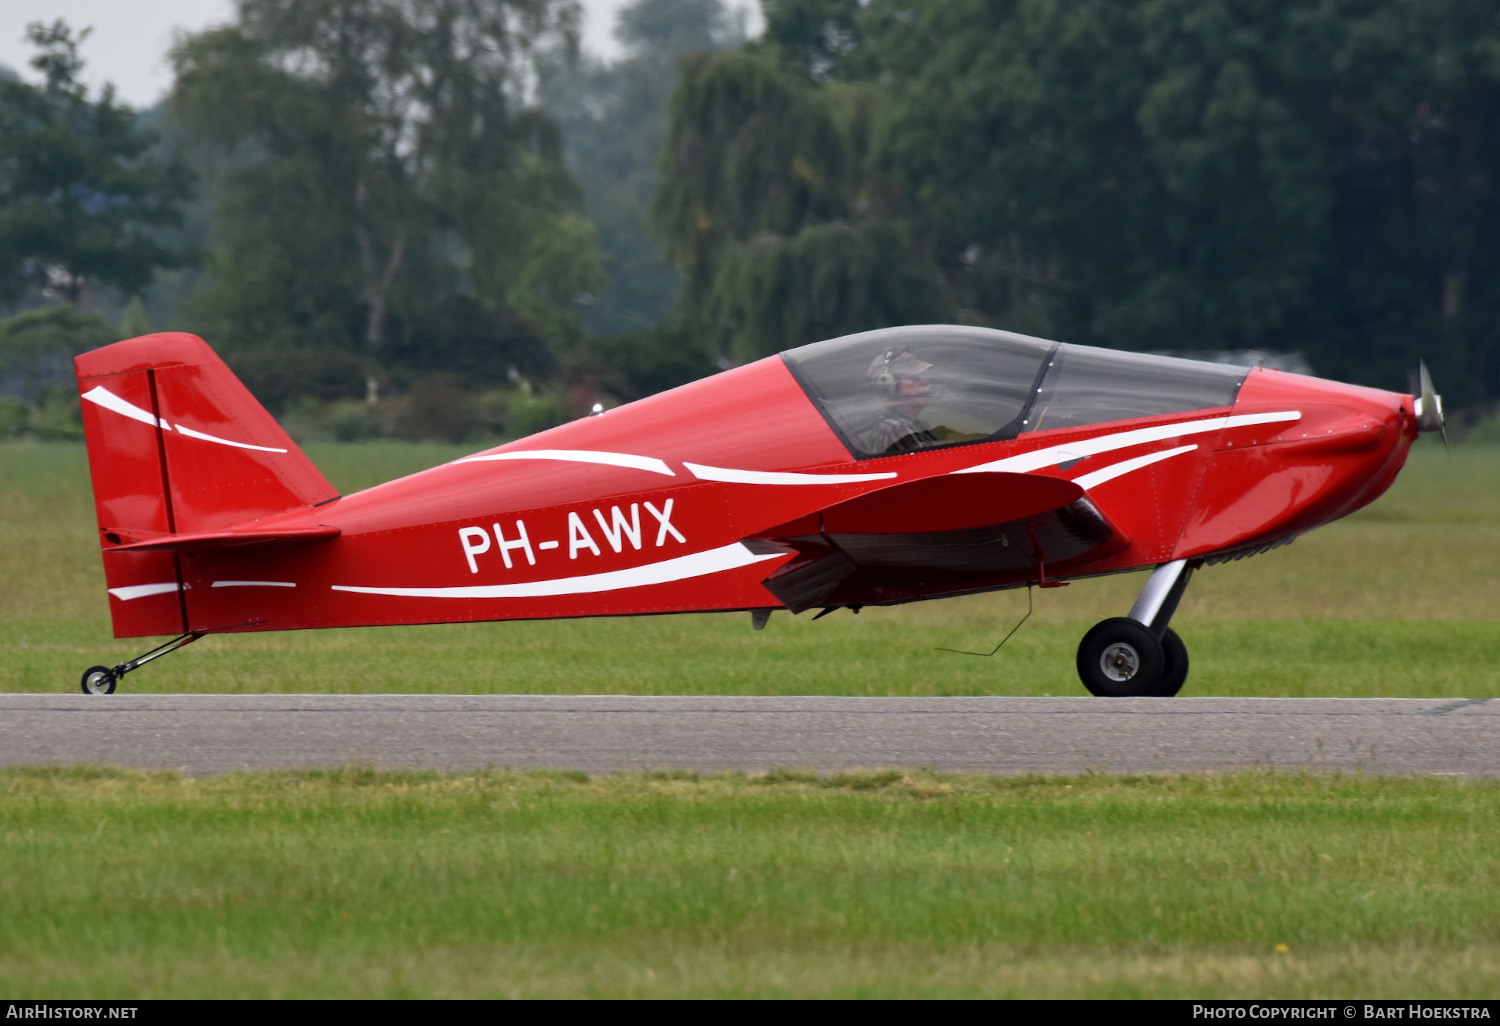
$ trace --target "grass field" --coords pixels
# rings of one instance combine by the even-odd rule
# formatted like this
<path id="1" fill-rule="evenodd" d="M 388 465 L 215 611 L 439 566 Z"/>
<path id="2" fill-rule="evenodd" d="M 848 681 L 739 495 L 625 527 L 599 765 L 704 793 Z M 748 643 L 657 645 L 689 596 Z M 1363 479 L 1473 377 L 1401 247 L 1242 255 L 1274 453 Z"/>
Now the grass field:
<path id="1" fill-rule="evenodd" d="M 455 625 L 230 636 L 209 639 L 127 678 L 125 689 L 138 692 L 459 692 L 637 694 L 1082 695 L 1072 663 L 1078 640 L 1095 621 L 1127 611 L 1144 577 L 1132 574 L 1037 593 L 1038 611 L 995 659 L 939 653 L 937 646 L 989 650 L 1027 608 L 1025 591 L 836 614 L 819 621 L 777 613 L 764 632 L 753 632 L 746 614 Z M 1204 570 L 1194 580 L 1173 624 L 1191 648 L 1193 669 L 1185 695 L 1489 697 L 1500 695 L 1500 447 L 1469 445 L 1448 456 L 1424 439 L 1391 492 L 1368 509 L 1261 557 Z M 145 650 L 146 643 L 111 638 L 84 451 L 74 444 L 0 444 L 0 644 L 9 656 L 0 667 L 0 691 L 72 691 L 86 665 L 116 662 Z M 346 493 L 456 457 L 462 450 L 441 445 L 380 444 L 308 446 L 309 456 Z"/>
<path id="2" fill-rule="evenodd" d="M 1500 983 L 1500 889 L 1492 843 L 1500 830 L 1500 783 L 1251 773 L 1218 776 L 1036 779 L 861 772 L 820 780 L 784 773 L 752 778 L 497 772 L 485 774 L 278 773 L 185 780 L 173 775 L 75 769 L 0 771 L 0 991 L 9 997 L 448 996 L 1227 996 L 1492 997 Z"/>

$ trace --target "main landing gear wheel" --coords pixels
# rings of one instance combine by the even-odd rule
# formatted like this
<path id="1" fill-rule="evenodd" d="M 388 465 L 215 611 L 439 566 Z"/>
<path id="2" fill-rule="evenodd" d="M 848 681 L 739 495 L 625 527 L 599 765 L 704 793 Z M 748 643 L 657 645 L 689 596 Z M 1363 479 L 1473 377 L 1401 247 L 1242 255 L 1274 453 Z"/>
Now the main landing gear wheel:
<path id="1" fill-rule="evenodd" d="M 1154 695 L 1163 683 L 1166 660 L 1163 645 L 1147 627 L 1132 619 L 1119 617 L 1104 620 L 1088 631 L 1080 643 L 1077 658 L 1077 669 L 1084 685 L 1093 695 L 1101 697 L 1133 697 Z"/>
<path id="2" fill-rule="evenodd" d="M 86 694 L 112 694 L 116 691 L 117 679 L 113 670 L 108 667 L 96 665 L 85 671 L 81 680 L 82 691 Z"/>
<path id="3" fill-rule="evenodd" d="M 1179 636 L 1171 628 L 1167 628 L 1161 640 L 1164 657 L 1164 667 L 1160 681 L 1153 694 L 1158 697 L 1175 697 L 1180 691 L 1187 677 L 1189 668 L 1189 659 L 1186 647 Z"/>

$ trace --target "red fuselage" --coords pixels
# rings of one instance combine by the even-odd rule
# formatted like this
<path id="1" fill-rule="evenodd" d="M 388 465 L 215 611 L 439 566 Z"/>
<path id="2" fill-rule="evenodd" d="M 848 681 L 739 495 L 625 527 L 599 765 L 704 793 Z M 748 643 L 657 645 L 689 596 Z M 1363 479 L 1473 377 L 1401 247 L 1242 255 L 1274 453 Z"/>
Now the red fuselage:
<path id="1" fill-rule="evenodd" d="M 774 357 L 355 494 L 268 516 L 237 516 L 235 494 L 217 495 L 217 520 L 277 532 L 314 528 L 303 541 L 175 549 L 181 591 L 111 598 L 114 606 L 180 605 L 187 630 L 252 630 L 889 603 L 1098 574 L 1247 551 L 1328 523 L 1375 499 L 1392 483 L 1416 434 L 1411 397 L 1274 371 L 1249 370 L 1229 406 L 1026 432 L 1017 436 L 858 459 L 782 358 Z M 174 477 L 194 474 L 194 461 L 226 458 L 221 446 L 202 441 L 171 468 Z"/>

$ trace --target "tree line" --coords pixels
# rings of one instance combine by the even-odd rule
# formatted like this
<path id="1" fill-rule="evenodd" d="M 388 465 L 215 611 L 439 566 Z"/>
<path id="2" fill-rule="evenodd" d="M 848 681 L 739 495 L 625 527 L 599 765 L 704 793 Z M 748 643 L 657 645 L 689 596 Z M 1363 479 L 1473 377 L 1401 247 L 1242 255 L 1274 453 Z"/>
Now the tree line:
<path id="1" fill-rule="evenodd" d="M 623 55 L 609 63 L 578 53 L 575 0 L 240 0 L 232 24 L 182 40 L 172 54 L 177 81 L 164 109 L 140 114 L 78 85 L 77 37 L 63 24 L 32 27 L 34 80 L 0 79 L 0 302 L 25 313 L 0 328 L 0 389 L 58 344 L 82 345 L 90 308 L 129 306 L 132 323 L 202 333 L 275 411 L 341 402 L 349 432 L 397 429 L 391 416 L 444 421 L 440 433 L 524 430 L 824 337 L 898 323 L 959 321 L 1132 350 L 1297 350 L 1326 376 L 1401 390 L 1421 357 L 1454 402 L 1481 408 L 1500 398 L 1500 206 L 1500 7 L 1474 0 L 762 0 L 765 33 L 751 41 L 720 0 L 635 0 L 616 26 Z M 390 395 L 408 396 L 406 414 L 375 415 Z"/>

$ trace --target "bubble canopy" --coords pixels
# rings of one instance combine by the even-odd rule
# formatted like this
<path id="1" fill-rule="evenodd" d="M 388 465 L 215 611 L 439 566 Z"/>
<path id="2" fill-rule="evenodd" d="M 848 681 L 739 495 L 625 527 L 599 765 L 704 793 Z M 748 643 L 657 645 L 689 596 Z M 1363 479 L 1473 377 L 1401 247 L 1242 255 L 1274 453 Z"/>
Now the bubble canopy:
<path id="1" fill-rule="evenodd" d="M 781 358 L 854 456 L 866 458 L 944 446 L 1015 438 L 1025 432 L 1071 428 L 1134 418 L 1230 407 L 1248 371 L 1241 367 L 1059 343 L 993 329 L 942 325 L 889 328 L 846 336 L 786 351 Z"/>

